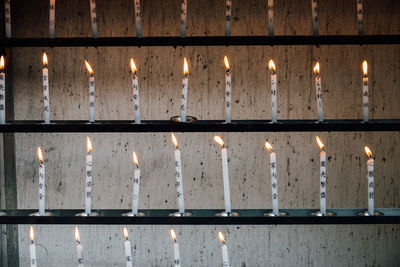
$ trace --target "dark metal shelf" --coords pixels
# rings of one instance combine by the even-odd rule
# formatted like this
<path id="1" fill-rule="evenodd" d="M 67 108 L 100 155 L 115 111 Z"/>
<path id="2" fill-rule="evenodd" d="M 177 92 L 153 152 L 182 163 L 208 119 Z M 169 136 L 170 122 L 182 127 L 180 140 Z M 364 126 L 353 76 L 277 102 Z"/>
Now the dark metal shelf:
<path id="1" fill-rule="evenodd" d="M 327 120 L 319 124 L 314 120 L 282 120 L 277 123 L 272 123 L 266 120 L 235 120 L 228 124 L 223 121 L 217 120 L 200 120 L 193 123 L 181 123 L 168 120 L 154 120 L 144 121 L 140 124 L 135 124 L 134 121 L 119 120 L 109 121 L 96 121 L 94 124 L 87 121 L 53 121 L 49 124 L 44 124 L 43 121 L 8 121 L 6 124 L 0 125 L 0 132 L 329 132 L 358 131 L 400 131 L 400 120 L 388 119 L 379 119 L 364 123 L 360 120 Z"/>
<path id="2" fill-rule="evenodd" d="M 89 47 L 112 46 L 171 46 L 175 47 L 180 46 L 239 46 L 282 45 L 361 45 L 374 44 L 378 45 L 385 44 L 400 44 L 400 35 L 331 35 L 309 36 L 279 36 L 267 36 L 198 36 L 182 38 L 180 37 L 146 37 L 142 38 L 130 37 L 113 37 L 91 38 L 87 37 L 79 38 L 57 38 L 53 39 L 45 38 L 18 38 L 4 39 L 0 40 L 0 47 Z"/>
<path id="3" fill-rule="evenodd" d="M 121 215 L 130 210 L 92 210 L 100 214 L 97 216 L 91 216 L 87 217 L 75 216 L 83 210 L 47 210 L 53 214 L 50 216 L 30 216 L 38 210 L 1 210 L 7 214 L 6 216 L 0 216 L 0 224 L 133 224 L 144 225 L 148 224 L 161 225 L 245 225 L 271 225 L 284 224 L 288 225 L 313 224 L 400 224 L 400 209 L 375 209 L 385 215 L 382 216 L 358 216 L 357 214 L 364 210 L 358 209 L 329 209 L 329 211 L 335 212 L 338 216 L 326 217 L 318 217 L 310 216 L 310 213 L 317 211 L 310 209 L 283 209 L 290 215 L 283 217 L 267 217 L 263 215 L 268 210 L 252 209 L 241 209 L 233 211 L 240 213 L 240 217 L 217 217 L 214 215 L 223 210 L 186 210 L 194 215 L 187 217 L 171 217 L 170 214 L 177 210 L 158 210 L 151 209 L 147 210 L 140 210 L 147 215 L 143 217 L 126 217 Z"/>

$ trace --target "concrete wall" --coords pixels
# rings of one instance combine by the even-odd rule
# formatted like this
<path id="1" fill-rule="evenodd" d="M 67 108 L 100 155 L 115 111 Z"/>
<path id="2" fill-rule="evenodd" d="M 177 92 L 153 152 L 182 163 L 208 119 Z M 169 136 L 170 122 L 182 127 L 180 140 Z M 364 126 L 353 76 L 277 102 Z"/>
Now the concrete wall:
<path id="1" fill-rule="evenodd" d="M 273 58 L 277 65 L 279 119 L 316 119 L 315 91 L 312 68 L 317 59 L 321 62 L 325 118 L 361 119 L 361 61 L 367 59 L 369 64 L 371 118 L 400 118 L 399 100 L 400 46 L 371 46 L 358 46 L 217 47 L 69 48 L 46 48 L 49 58 L 51 117 L 55 119 L 88 119 L 88 93 L 84 59 L 91 61 L 96 77 L 96 119 L 133 119 L 132 98 L 128 62 L 133 56 L 139 68 L 142 119 L 168 119 L 179 111 L 183 56 L 188 57 L 190 69 L 188 113 L 202 119 L 223 119 L 224 74 L 223 55 L 230 57 L 232 75 L 233 119 L 270 119 L 269 74 L 265 69 L 268 59 Z M 264 140 L 270 139 L 277 153 L 280 202 L 282 208 L 318 208 L 318 149 L 314 140 L 316 134 L 320 135 L 326 143 L 328 156 L 328 208 L 363 208 L 367 206 L 366 161 L 362 146 L 369 144 L 376 158 L 376 207 L 400 207 L 399 180 L 400 134 L 396 132 L 375 133 L 223 133 L 230 159 L 232 208 L 271 208 L 271 194 Z M 176 226 L 181 249 L 183 266 L 221 266 L 221 258 L 217 230 L 226 233 L 232 266 L 319 266 L 326 265 L 349 266 L 395 266 L 399 264 L 400 227 L 396 225 L 340 225 L 336 226 Z M 173 150 L 169 133 L 116 134 L 90 134 L 94 144 L 93 208 L 131 208 L 133 166 L 130 159 L 132 150 L 138 151 L 142 173 L 140 208 L 177 208 L 174 183 Z M 45 151 L 48 208 L 84 208 L 85 134 L 16 134 L 18 208 L 37 208 L 37 160 L 34 149 L 40 145 Z M 212 140 L 213 133 L 177 133 L 182 153 L 186 208 L 224 208 L 219 149 Z M 16 119 L 42 119 L 41 60 L 42 48 L 14 48 L 13 57 Z M 80 226 L 86 266 L 124 266 L 121 226 Z M 172 242 L 169 236 L 170 226 L 129 226 L 136 266 L 172 266 Z M 38 246 L 37 253 L 40 266 L 70 266 L 75 264 L 76 256 L 72 225 L 60 226 L 35 226 Z M 143 36 L 176 36 L 180 34 L 179 17 L 180 0 L 142 1 Z M 12 0 L 13 37 L 48 37 L 48 1 Z M 133 1 L 115 1 L 97 0 L 99 36 L 135 36 Z M 195 1 L 188 0 L 188 35 L 224 35 L 224 0 Z M 286 0 L 275 2 L 275 34 L 312 35 L 310 0 Z M 357 34 L 356 1 L 325 1 L 320 1 L 320 34 Z M 56 37 L 90 36 L 89 1 L 56 1 Z M 400 2 L 393 0 L 365 1 L 365 34 L 400 34 Z M 266 1 L 233 1 L 232 35 L 267 35 Z M 28 265 L 28 225 L 20 225 L 19 230 L 20 266 Z"/>

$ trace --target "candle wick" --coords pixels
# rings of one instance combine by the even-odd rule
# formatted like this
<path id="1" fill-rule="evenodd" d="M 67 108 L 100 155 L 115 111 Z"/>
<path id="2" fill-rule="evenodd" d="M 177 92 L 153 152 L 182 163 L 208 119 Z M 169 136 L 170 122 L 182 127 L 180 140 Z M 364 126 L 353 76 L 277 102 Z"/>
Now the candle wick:
<path id="1" fill-rule="evenodd" d="M 188 78 L 188 74 L 184 74 L 184 78 Z"/>

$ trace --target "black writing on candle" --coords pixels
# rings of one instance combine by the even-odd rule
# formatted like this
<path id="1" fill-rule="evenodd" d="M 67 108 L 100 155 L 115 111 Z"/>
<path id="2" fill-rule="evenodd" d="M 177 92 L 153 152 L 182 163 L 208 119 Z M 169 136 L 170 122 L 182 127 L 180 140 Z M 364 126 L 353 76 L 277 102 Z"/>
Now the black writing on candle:
<path id="1" fill-rule="evenodd" d="M 269 30 L 269 35 L 272 36 L 274 35 L 274 4 L 273 0 L 268 0 L 268 12 Z"/>
<path id="2" fill-rule="evenodd" d="M 363 5 L 362 0 L 357 0 L 357 14 L 358 24 L 359 34 L 362 35 L 363 33 Z"/>
<path id="3" fill-rule="evenodd" d="M 311 0 L 312 6 L 313 25 L 313 31 L 315 36 L 318 35 L 318 15 L 317 4 L 317 0 Z"/>

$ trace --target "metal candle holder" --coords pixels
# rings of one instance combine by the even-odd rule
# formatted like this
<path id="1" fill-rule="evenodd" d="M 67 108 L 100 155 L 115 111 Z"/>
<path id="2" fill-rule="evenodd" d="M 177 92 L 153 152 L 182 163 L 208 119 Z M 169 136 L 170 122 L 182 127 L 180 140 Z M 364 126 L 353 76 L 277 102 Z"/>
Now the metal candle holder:
<path id="1" fill-rule="evenodd" d="M 95 212 L 91 212 L 90 214 L 84 213 L 86 212 L 82 212 L 77 214 L 74 216 L 86 217 L 99 216 L 99 213 Z"/>
<path id="2" fill-rule="evenodd" d="M 384 213 L 376 211 L 374 211 L 374 215 L 370 215 L 368 212 L 368 210 L 365 210 L 357 214 L 359 216 L 383 216 L 384 214 Z"/>
<path id="3" fill-rule="evenodd" d="M 188 217 L 193 215 L 192 213 L 188 212 L 181 213 L 179 211 L 169 214 L 170 217 Z"/>
<path id="4" fill-rule="evenodd" d="M 180 115 L 176 115 L 178 116 L 174 116 L 169 119 L 172 121 L 177 122 L 188 123 L 192 123 L 197 121 L 197 118 L 193 116 L 186 116 L 186 121 L 184 122 L 181 121 L 181 119 Z"/>
<path id="5" fill-rule="evenodd" d="M 131 217 L 143 217 L 147 215 L 143 212 L 137 212 L 137 214 L 134 214 L 133 212 L 130 212 L 122 214 L 122 216 Z"/>
<path id="6" fill-rule="evenodd" d="M 240 216 L 240 213 L 236 212 L 228 212 L 224 211 L 219 213 L 218 213 L 214 216 L 221 217 L 236 217 Z"/>
<path id="7" fill-rule="evenodd" d="M 274 211 L 271 211 L 266 213 L 263 215 L 268 217 L 283 216 L 289 216 L 289 213 L 283 211 L 279 211 L 279 215 L 276 215 L 272 212 Z"/>
<path id="8" fill-rule="evenodd" d="M 50 212 L 45 212 L 45 214 L 44 215 L 40 215 L 39 212 L 35 212 L 35 213 L 30 214 L 30 216 L 50 216 L 53 214 Z"/>
<path id="9" fill-rule="evenodd" d="M 333 212 L 329 211 L 326 212 L 326 214 L 324 214 L 320 211 L 316 211 L 318 212 L 313 212 L 310 214 L 311 216 L 322 217 L 328 217 L 337 216 L 337 214 Z"/>

